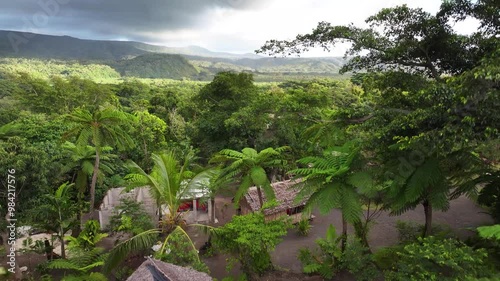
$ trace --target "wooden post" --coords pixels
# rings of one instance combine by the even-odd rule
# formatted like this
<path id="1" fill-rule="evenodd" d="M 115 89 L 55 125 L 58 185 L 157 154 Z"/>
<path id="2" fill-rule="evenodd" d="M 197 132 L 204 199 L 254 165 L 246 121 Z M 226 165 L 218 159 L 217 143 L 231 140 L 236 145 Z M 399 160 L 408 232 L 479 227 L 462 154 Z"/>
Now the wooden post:
<path id="1" fill-rule="evenodd" d="M 193 207 L 194 219 L 196 223 L 198 222 L 197 209 L 197 200 L 195 197 L 193 200 Z"/>

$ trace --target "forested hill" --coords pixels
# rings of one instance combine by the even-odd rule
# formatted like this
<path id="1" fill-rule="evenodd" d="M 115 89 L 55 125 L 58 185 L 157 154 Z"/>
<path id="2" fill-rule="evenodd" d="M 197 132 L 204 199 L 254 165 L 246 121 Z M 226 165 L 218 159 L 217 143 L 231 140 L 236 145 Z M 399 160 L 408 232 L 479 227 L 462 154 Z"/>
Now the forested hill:
<path id="1" fill-rule="evenodd" d="M 197 46 L 177 48 L 150 45 L 138 42 L 124 41 L 110 41 L 84 40 L 66 36 L 55 36 L 7 31 L 0 31 L 0 55 L 3 59 L 0 63 L 0 70 L 8 69 L 15 72 L 24 71 L 23 67 L 15 64 L 24 63 L 18 59 L 29 59 L 32 65 L 42 66 L 43 70 L 33 69 L 50 75 L 57 75 L 61 74 L 70 75 L 74 72 L 92 72 L 96 69 L 106 72 L 105 77 L 116 77 L 118 72 L 120 77 L 159 78 L 205 80 L 210 81 L 219 71 L 246 71 L 256 74 L 256 79 L 262 81 L 276 81 L 299 77 L 336 75 L 341 66 L 345 63 L 344 59 L 336 57 L 326 58 L 275 58 L 258 56 L 254 54 L 239 55 L 235 54 L 213 52 Z M 48 69 L 44 66 L 44 62 L 50 61 L 50 65 L 56 69 Z M 92 65 L 92 70 L 86 69 L 88 65 Z M 90 79 L 96 75 L 86 75 Z"/>
<path id="2" fill-rule="evenodd" d="M 138 42 L 128 41 L 85 40 L 67 36 L 57 36 L 37 34 L 31 33 L 0 30 L 0 57 L 7 57 L 41 58 L 81 60 L 116 60 L 135 57 L 142 54 L 151 53 L 159 53 L 176 54 L 208 57 L 231 58 L 259 58 L 260 56 L 253 54 L 236 54 L 217 52 L 213 52 L 198 46 L 191 46 L 178 48 L 152 45 Z"/>
<path id="3" fill-rule="evenodd" d="M 153 78 L 171 78 L 175 79 L 186 78 L 193 78 L 198 75 L 199 71 L 183 57 L 179 55 L 150 53 L 136 57 L 132 59 L 116 61 L 116 62 L 109 65 L 123 76 L 130 77 Z"/>

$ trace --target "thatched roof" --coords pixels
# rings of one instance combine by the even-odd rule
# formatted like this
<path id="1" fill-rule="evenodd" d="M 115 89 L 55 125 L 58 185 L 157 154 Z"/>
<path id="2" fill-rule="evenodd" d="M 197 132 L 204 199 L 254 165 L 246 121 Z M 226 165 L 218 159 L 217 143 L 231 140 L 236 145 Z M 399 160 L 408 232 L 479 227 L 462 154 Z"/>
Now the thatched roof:
<path id="1" fill-rule="evenodd" d="M 295 198 L 296 198 L 299 191 L 297 188 L 293 188 L 293 185 L 297 183 L 297 181 L 286 180 L 286 181 L 271 183 L 277 200 L 279 204 L 278 206 L 271 209 L 264 210 L 264 214 L 268 215 L 276 213 L 287 210 L 287 209 L 303 205 L 305 204 L 308 198 L 304 198 L 301 202 L 295 202 Z M 244 197 L 244 200 L 246 200 L 252 210 L 253 211 L 257 211 L 261 208 L 260 204 L 257 189 L 256 187 L 251 187 L 248 192 Z M 266 198 L 263 192 L 262 194 L 264 203 L 266 202 Z"/>
<path id="2" fill-rule="evenodd" d="M 150 281 L 154 280 L 169 281 L 210 281 L 214 280 L 207 274 L 188 268 L 175 265 L 157 260 L 156 259 L 148 258 L 126 281 Z"/>

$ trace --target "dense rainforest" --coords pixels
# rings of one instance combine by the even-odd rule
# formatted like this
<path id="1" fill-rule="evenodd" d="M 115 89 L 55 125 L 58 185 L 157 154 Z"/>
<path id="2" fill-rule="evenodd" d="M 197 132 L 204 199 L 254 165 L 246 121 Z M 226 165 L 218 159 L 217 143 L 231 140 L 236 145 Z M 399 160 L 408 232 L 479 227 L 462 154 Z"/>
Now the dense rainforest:
<path id="1" fill-rule="evenodd" d="M 2 239 L 0 277 L 30 280 L 125 280 L 137 268 L 130 260 L 150 255 L 161 261 L 210 273 L 216 256 L 228 257 L 234 271 L 223 280 L 290 280 L 496 280 L 500 278 L 500 91 L 499 1 L 495 0 L 445 0 L 436 15 L 405 6 L 384 9 L 366 20 L 369 27 L 335 26 L 322 21 L 311 33 L 298 35 L 294 40 L 269 40 L 257 52 L 274 56 L 300 54 L 315 46 L 330 48 L 341 42 L 351 42 L 340 79 L 322 77 L 258 83 L 251 72 L 220 71 L 207 81 L 191 81 L 182 77 L 199 75 L 199 67 L 209 68 L 217 62 L 200 59 L 193 65 L 179 55 L 149 54 L 124 61 L 102 64 L 11 58 L 0 58 L 0 157 L 1 177 L 0 206 Z M 188 225 L 180 211 L 186 191 L 204 187 L 217 210 L 217 196 L 234 199 L 219 208 L 241 208 L 238 204 L 253 187 L 257 188 L 259 211 L 230 217 L 225 224 Z M 127 191 L 146 186 L 158 206 L 167 206 L 159 221 L 150 221 L 140 203 L 124 201 L 106 230 L 101 230 L 96 213 L 107 191 L 122 186 Z M 289 258 L 300 260 L 302 273 L 290 278 L 286 269 L 276 265 L 274 251 L 289 238 L 294 227 L 305 238 L 326 215 L 336 213 L 337 220 L 325 223 L 327 230 Z M 9 217 L 19 225 L 54 235 L 50 243 L 26 240 L 17 250 L 20 257 L 46 253 L 47 258 L 35 266 L 30 263 L 22 277 L 8 265 L 13 239 Z M 489 223 L 470 226 L 466 239 L 454 233 L 454 219 L 445 226 L 434 223 L 437 215 L 452 209 L 454 200 L 466 200 L 486 214 Z M 272 187 L 274 182 L 296 180 L 297 202 L 303 200 L 305 217 L 294 225 L 284 218 L 268 220 L 266 211 L 282 203 Z M 381 216 L 400 216 L 410 212 L 422 212 L 423 221 L 397 223 L 400 239 L 391 246 L 373 247 L 370 233 Z M 473 17 L 480 23 L 477 31 L 469 35 L 456 34 L 452 24 Z M 204 249 L 199 251 L 194 241 L 199 234 L 209 237 Z M 99 243 L 118 234 L 117 243 L 106 248 Z M 48 259 L 57 241 L 61 251 L 59 259 Z M 180 80 L 163 79 L 156 74 L 169 71 Z M 160 240 L 161 250 L 150 250 Z"/>

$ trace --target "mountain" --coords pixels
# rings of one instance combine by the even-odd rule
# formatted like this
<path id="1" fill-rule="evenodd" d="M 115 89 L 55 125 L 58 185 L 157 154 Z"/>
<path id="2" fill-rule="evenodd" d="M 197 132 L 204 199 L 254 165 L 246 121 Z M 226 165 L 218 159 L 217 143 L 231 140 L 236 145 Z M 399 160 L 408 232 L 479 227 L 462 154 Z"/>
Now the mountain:
<path id="1" fill-rule="evenodd" d="M 219 58 L 258 58 L 262 57 L 254 54 L 235 54 L 219 52 L 213 52 L 198 46 L 180 47 L 178 48 L 153 45 L 131 41 L 118 41 L 90 40 L 80 39 L 68 36 L 60 36 L 46 35 L 23 32 L 0 30 L 0 57 L 48 58 L 70 60 L 116 60 L 129 58 L 148 53 L 158 53 L 175 54 Z M 19 42 L 14 44 L 17 48 L 13 46 L 12 42 Z"/>
<path id="2" fill-rule="evenodd" d="M 180 48 L 152 45 L 139 42 L 125 41 L 86 40 L 65 36 L 56 36 L 0 30 L 0 59 L 5 58 L 0 63 L 0 71 L 30 69 L 30 63 L 19 59 L 39 60 L 31 62 L 35 72 L 57 75 L 61 74 L 68 75 L 80 73 L 90 73 L 84 75 L 91 76 L 95 73 L 105 73 L 108 78 L 117 75 L 121 77 L 156 78 L 211 80 L 215 74 L 221 71 L 244 71 L 253 73 L 257 81 L 271 81 L 318 76 L 335 76 L 346 60 L 337 57 L 317 58 L 279 58 L 265 57 L 253 54 L 235 54 L 211 51 L 198 46 L 191 46 Z M 49 71 L 45 65 L 50 66 Z M 90 71 L 85 69 L 85 64 Z"/>
<path id="3" fill-rule="evenodd" d="M 199 71 L 183 57 L 179 55 L 152 53 L 144 54 L 128 60 L 121 60 L 108 64 L 124 77 L 158 78 L 164 78 L 177 79 L 197 77 Z"/>

